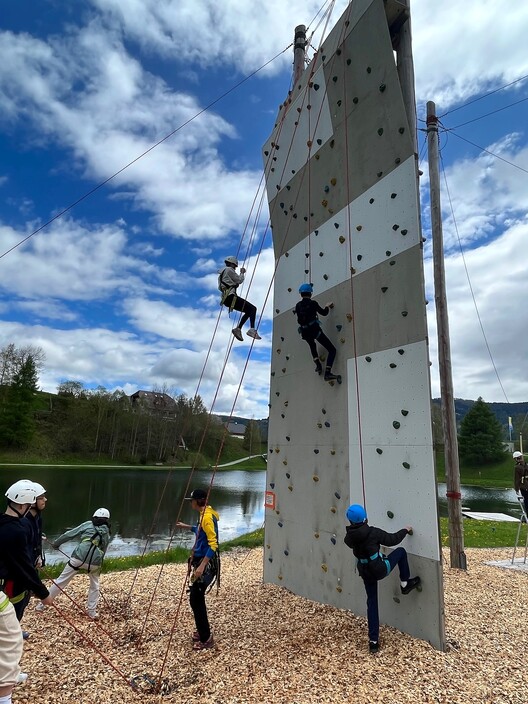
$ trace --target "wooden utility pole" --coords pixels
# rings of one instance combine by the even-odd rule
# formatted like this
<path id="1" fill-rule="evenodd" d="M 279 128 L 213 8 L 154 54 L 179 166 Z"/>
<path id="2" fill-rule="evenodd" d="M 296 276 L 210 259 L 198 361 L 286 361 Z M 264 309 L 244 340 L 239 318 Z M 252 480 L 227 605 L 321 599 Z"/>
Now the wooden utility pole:
<path id="1" fill-rule="evenodd" d="M 445 280 L 442 222 L 441 215 L 438 129 L 438 122 L 435 111 L 435 103 L 430 101 L 427 105 L 427 132 L 430 190 L 431 223 L 432 227 L 435 301 L 437 324 L 439 369 L 444 440 L 450 551 L 450 561 L 451 567 L 467 570 L 466 557 L 464 551 L 464 535 L 462 514 L 456 419 L 454 401 L 450 349 L 449 328 Z"/>
<path id="2" fill-rule="evenodd" d="M 305 64 L 306 47 L 307 43 L 306 38 L 306 25 L 300 25 L 295 28 L 294 47 L 294 58 L 293 81 L 294 86 L 301 76 L 304 70 Z"/>

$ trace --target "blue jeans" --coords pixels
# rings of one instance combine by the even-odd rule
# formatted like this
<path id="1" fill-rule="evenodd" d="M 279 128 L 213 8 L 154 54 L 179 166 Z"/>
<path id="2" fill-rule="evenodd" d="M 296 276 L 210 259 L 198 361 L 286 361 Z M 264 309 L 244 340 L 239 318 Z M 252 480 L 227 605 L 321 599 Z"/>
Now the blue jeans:
<path id="1" fill-rule="evenodd" d="M 377 642 L 379 639 L 379 621 L 378 598 L 378 581 L 368 581 L 364 580 L 364 584 L 367 596 L 367 612 L 369 641 Z M 400 578 L 400 581 L 409 581 L 410 574 L 406 550 L 401 547 L 397 548 L 387 556 L 391 571 L 398 565 Z"/>

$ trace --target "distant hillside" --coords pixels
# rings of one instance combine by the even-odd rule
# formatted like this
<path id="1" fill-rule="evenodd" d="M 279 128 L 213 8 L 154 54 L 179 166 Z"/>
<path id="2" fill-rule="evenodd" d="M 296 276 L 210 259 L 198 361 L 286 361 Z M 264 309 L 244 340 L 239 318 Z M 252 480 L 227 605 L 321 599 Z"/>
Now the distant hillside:
<path id="1" fill-rule="evenodd" d="M 527 402 L 511 403 L 506 403 L 492 402 L 487 404 L 503 427 L 507 428 L 508 424 L 508 417 L 514 418 L 514 432 L 517 432 L 521 429 L 516 427 L 515 419 L 519 419 L 522 415 L 521 423 L 528 412 L 528 400 Z M 475 402 L 474 400 L 458 399 L 455 399 L 455 412 L 457 420 L 457 426 L 461 421 Z M 432 403 L 440 407 L 441 403 L 441 398 L 435 398 Z"/>

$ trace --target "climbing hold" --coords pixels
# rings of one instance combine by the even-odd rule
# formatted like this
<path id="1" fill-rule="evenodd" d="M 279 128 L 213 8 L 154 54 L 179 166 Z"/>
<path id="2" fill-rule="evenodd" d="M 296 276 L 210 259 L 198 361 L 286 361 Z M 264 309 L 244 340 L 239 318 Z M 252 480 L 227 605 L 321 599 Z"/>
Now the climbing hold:
<path id="1" fill-rule="evenodd" d="M 346 241 L 345 237 L 341 235 L 339 238 L 339 241 L 341 244 L 345 242 Z"/>
<path id="2" fill-rule="evenodd" d="M 369 364 L 372 360 L 373 359 L 369 356 L 366 356 L 365 359 Z"/>
<path id="3" fill-rule="evenodd" d="M 276 396 L 280 396 L 280 392 L 278 391 L 274 393 L 276 393 Z"/>
<path id="4" fill-rule="evenodd" d="M 335 450 L 331 450 L 330 453 L 331 455 L 335 455 L 336 453 L 336 451 Z"/>
<path id="5" fill-rule="evenodd" d="M 340 500 L 341 499 L 341 495 L 337 492 L 334 493 L 336 494 L 334 494 L 336 498 Z"/>
<path id="6" fill-rule="evenodd" d="M 405 132 L 405 128 L 404 127 L 400 127 L 398 130 L 400 134 L 403 134 Z"/>
<path id="7" fill-rule="evenodd" d="M 395 199 L 397 197 L 397 193 L 391 193 L 391 199 Z"/>
<path id="8" fill-rule="evenodd" d="M 377 131 L 378 135 L 381 136 L 382 136 L 384 131 L 383 128 L 379 128 Z"/>
<path id="9" fill-rule="evenodd" d="M 388 289 L 388 287 L 384 286 L 385 287 L 381 287 L 381 290 L 384 294 Z"/>
<path id="10" fill-rule="evenodd" d="M 340 338 L 340 341 L 343 345 L 345 342 L 345 338 Z"/>
<path id="11" fill-rule="evenodd" d="M 339 228 L 339 224 L 338 222 L 334 222 L 334 226 L 337 230 Z"/>
<path id="12" fill-rule="evenodd" d="M 401 355 L 403 355 L 405 353 L 403 349 L 398 349 L 398 353 Z"/>
<path id="13" fill-rule="evenodd" d="M 394 368 L 393 369 L 397 367 L 398 366 L 394 363 L 390 363 L 390 368 Z"/>
<path id="14" fill-rule="evenodd" d="M 338 48 L 336 51 L 336 55 L 341 55 L 342 51 L 341 53 L 341 49 Z"/>
<path id="15" fill-rule="evenodd" d="M 315 538 L 318 539 L 319 539 L 320 536 L 318 532 L 315 532 L 314 535 Z"/>
<path id="16" fill-rule="evenodd" d="M 307 141 L 307 145 L 310 149 L 312 145 L 312 141 L 310 140 Z"/>
<path id="17" fill-rule="evenodd" d="M 362 225 L 357 225 L 356 228 L 357 231 L 361 231 L 362 229 Z"/>
<path id="18" fill-rule="evenodd" d="M 407 233 L 409 231 L 406 229 L 402 229 L 401 232 L 401 233 L 404 237 Z"/>
<path id="19" fill-rule="evenodd" d="M 313 450 L 315 454 L 319 454 L 319 448 L 318 450 L 317 448 Z"/>
<path id="20" fill-rule="evenodd" d="M 274 482 L 270 482 L 270 487 L 273 489 L 275 487 L 275 483 Z"/>
<path id="21" fill-rule="evenodd" d="M 402 465 L 405 469 L 410 469 L 410 464 L 407 462 L 403 462 Z"/>
<path id="22" fill-rule="evenodd" d="M 315 90 L 317 91 L 319 88 L 320 87 L 319 84 L 313 84 L 314 91 Z"/>
<path id="23" fill-rule="evenodd" d="M 271 374 L 272 377 L 276 376 L 275 375 L 275 371 L 272 371 Z"/>
<path id="24" fill-rule="evenodd" d="M 306 252 L 305 255 L 306 258 L 309 258 L 310 254 L 309 252 Z"/>
<path id="25" fill-rule="evenodd" d="M 319 138 L 316 140 L 318 145 L 320 146 L 322 144 L 322 140 Z"/>
<path id="26" fill-rule="evenodd" d="M 368 68 L 367 66 L 366 72 L 370 74 L 372 70 L 370 66 Z"/>
<path id="27" fill-rule="evenodd" d="M 394 513 L 393 512 L 389 510 L 388 512 L 387 510 L 387 516 L 391 519 L 395 518 L 394 517 Z"/>
<path id="28" fill-rule="evenodd" d="M 293 491 L 293 487 L 294 486 L 290 485 L 289 484 L 288 489 L 291 493 Z"/>
<path id="29" fill-rule="evenodd" d="M 318 428 L 322 428 L 323 427 L 321 422 L 318 422 L 317 425 Z"/>
<path id="30" fill-rule="evenodd" d="M 285 401 L 284 404 L 285 407 L 289 406 L 288 405 L 288 401 Z"/>
<path id="31" fill-rule="evenodd" d="M 324 562 L 321 566 L 321 569 L 325 572 L 329 571 L 328 570 L 328 567 Z"/>
<path id="32" fill-rule="evenodd" d="M 391 256 L 391 252 L 390 250 L 386 250 L 386 253 L 385 251 L 386 256 Z"/>
<path id="33" fill-rule="evenodd" d="M 402 311 L 402 313 L 401 313 L 403 317 L 405 317 L 409 314 L 408 313 L 407 311 Z"/>
<path id="34" fill-rule="evenodd" d="M 299 112 L 301 112 L 301 107 L 297 107 L 297 112 L 301 113 Z"/>
<path id="35" fill-rule="evenodd" d="M 330 427 L 330 423 L 326 421 L 324 425 L 326 426 L 324 427 Z"/>
<path id="36" fill-rule="evenodd" d="M 319 477 L 317 475 L 313 475 L 312 479 L 313 479 L 314 482 L 318 482 L 319 481 Z"/>
<path id="37" fill-rule="evenodd" d="M 291 186 L 290 185 L 286 185 L 286 188 L 288 191 L 291 190 Z"/>
<path id="38" fill-rule="evenodd" d="M 285 419 L 283 418 L 285 418 L 285 414 L 283 412 L 281 415 L 281 418 Z"/>
<path id="39" fill-rule="evenodd" d="M 278 448 L 275 448 L 275 453 L 279 453 L 280 452 L 280 448 L 276 447 Z"/>
<path id="40" fill-rule="evenodd" d="M 306 106 L 308 110 L 312 110 L 311 109 L 312 106 L 309 104 Z"/>
<path id="41" fill-rule="evenodd" d="M 395 263 L 395 260 L 392 260 L 388 263 L 392 266 L 395 265 L 396 261 Z"/>
<path id="42" fill-rule="evenodd" d="M 267 149 L 266 151 L 265 149 L 264 153 L 267 157 L 269 155 L 269 151 Z"/>
<path id="43" fill-rule="evenodd" d="M 272 557 L 268 557 L 268 561 L 271 563 L 273 562 L 273 558 Z"/>
<path id="44" fill-rule="evenodd" d="M 376 448 L 376 452 L 380 455 L 383 454 L 383 450 L 380 448 Z"/>
<path id="45" fill-rule="evenodd" d="M 319 160 L 320 156 L 319 154 L 316 154 L 315 157 L 316 160 Z"/>
<path id="46" fill-rule="evenodd" d="M 336 586 L 336 591 L 339 593 L 343 592 L 342 591 L 342 587 L 339 585 Z"/>
<path id="47" fill-rule="evenodd" d="M 330 148 L 334 148 L 335 144 L 335 140 L 333 138 L 330 142 Z"/>
<path id="48" fill-rule="evenodd" d="M 393 596 L 393 601 L 398 604 L 400 603 L 400 599 L 396 596 Z"/>
<path id="49" fill-rule="evenodd" d="M 377 173 L 377 177 L 380 178 L 382 178 L 380 177 L 384 174 L 382 173 L 384 172 L 380 171 L 378 172 Z"/>
<path id="50" fill-rule="evenodd" d="M 337 508 L 334 506 L 333 505 L 330 509 L 331 512 L 335 514 L 337 512 Z"/>
<path id="51" fill-rule="evenodd" d="M 322 206 L 326 208 L 327 204 L 328 206 L 328 201 L 325 199 L 324 198 L 321 202 Z"/>
<path id="52" fill-rule="evenodd" d="M 328 280 L 328 278 L 329 278 L 327 274 L 324 274 L 323 276 L 324 280 Z"/>
<path id="53" fill-rule="evenodd" d="M 281 371 L 283 372 L 281 373 L 286 373 L 286 369 L 284 366 Z"/>
<path id="54" fill-rule="evenodd" d="M 351 59 L 350 58 L 348 59 L 347 60 L 346 62 L 348 66 L 349 65 L 351 64 Z M 345 23 L 345 24 L 349 24 L 347 23 L 349 22 Z"/>
<path id="55" fill-rule="evenodd" d="M 290 287 L 287 288 L 288 292 L 292 292 L 292 288 Z"/>
<path id="56" fill-rule="evenodd" d="M 286 440 L 289 441 L 290 441 L 291 437 L 290 439 L 290 436 L 286 436 Z"/>
<path id="57" fill-rule="evenodd" d="M 296 218 L 298 217 L 296 213 L 294 213 L 293 216 L 294 219 L 298 219 Z"/>
<path id="58" fill-rule="evenodd" d="M 398 156 L 395 160 L 395 164 L 400 164 L 401 162 L 401 160 Z"/>
<path id="59" fill-rule="evenodd" d="M 399 229 L 399 225 L 398 224 L 394 224 L 392 227 L 393 230 L 396 231 Z"/>
<path id="60" fill-rule="evenodd" d="M 402 408 L 401 413 L 405 418 L 407 416 L 409 412 L 408 410 L 403 409 Z"/>
<path id="61" fill-rule="evenodd" d="M 331 178 L 330 182 L 332 186 L 335 186 L 337 182 L 336 178 L 334 177 L 332 178 Z"/>
<path id="62" fill-rule="evenodd" d="M 337 102 L 337 106 L 340 107 L 342 103 L 342 102 L 343 101 L 339 100 Z"/>
<path id="63" fill-rule="evenodd" d="M 280 575 L 279 573 L 278 578 L 281 582 L 283 578 L 282 574 L 281 573 Z"/>
<path id="64" fill-rule="evenodd" d="M 324 256 L 324 254 L 321 250 L 321 252 L 319 252 L 319 256 L 322 257 Z"/>
<path id="65" fill-rule="evenodd" d="M 392 424 L 395 429 L 399 429 L 401 425 L 400 422 L 394 420 Z"/>
<path id="66" fill-rule="evenodd" d="M 283 523 L 279 521 L 278 524 L 279 527 L 283 527 Z"/>
<path id="67" fill-rule="evenodd" d="M 289 551 L 285 549 L 284 551 L 284 555 L 287 556 L 289 555 Z"/>
<path id="68" fill-rule="evenodd" d="M 319 231 L 317 230 L 314 231 L 315 236 L 317 236 L 319 233 Z"/>
<path id="69" fill-rule="evenodd" d="M 381 85 L 380 83 L 379 90 L 380 92 L 384 92 L 386 89 L 386 85 L 382 83 Z"/>
<path id="70" fill-rule="evenodd" d="M 353 317 L 352 314 L 348 313 L 347 312 L 346 317 L 349 322 L 351 322 Z"/>
<path id="71" fill-rule="evenodd" d="M 335 545 L 336 544 L 336 540 L 335 536 L 332 536 L 330 539 L 330 541 L 333 542 L 331 543 Z"/>
<path id="72" fill-rule="evenodd" d="M 341 332 L 342 326 L 341 324 L 337 324 L 336 327 L 336 328 L 339 332 L 340 330 Z"/>
<path id="73" fill-rule="evenodd" d="M 334 83 L 336 83 L 338 79 L 338 77 L 337 76 L 333 76 L 332 79 Z"/>
<path id="74" fill-rule="evenodd" d="M 327 193 L 328 193 L 330 189 L 329 186 L 325 186 L 324 188 L 324 192 Z"/>
<path id="75" fill-rule="evenodd" d="M 356 97 L 354 97 L 352 102 L 355 104 L 357 104 L 359 99 Z"/>
<path id="76" fill-rule="evenodd" d="M 370 198 L 369 200 L 369 204 L 373 204 L 375 200 L 374 198 Z"/>

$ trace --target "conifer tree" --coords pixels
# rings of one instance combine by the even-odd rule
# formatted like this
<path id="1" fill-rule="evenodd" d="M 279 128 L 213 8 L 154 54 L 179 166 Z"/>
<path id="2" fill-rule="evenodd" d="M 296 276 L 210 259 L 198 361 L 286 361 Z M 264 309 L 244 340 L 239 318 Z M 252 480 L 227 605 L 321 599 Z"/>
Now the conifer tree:
<path id="1" fill-rule="evenodd" d="M 458 437 L 459 455 L 466 464 L 473 465 L 494 463 L 504 458 L 504 450 L 501 424 L 480 396 L 462 420 Z"/>
<path id="2" fill-rule="evenodd" d="M 30 354 L 14 375 L 12 383 L 8 388 L 5 400 L 0 413 L 0 445 L 19 448 L 26 447 L 32 439 L 35 429 L 34 413 L 35 405 L 35 393 L 37 389 L 38 377 L 35 362 Z"/>

